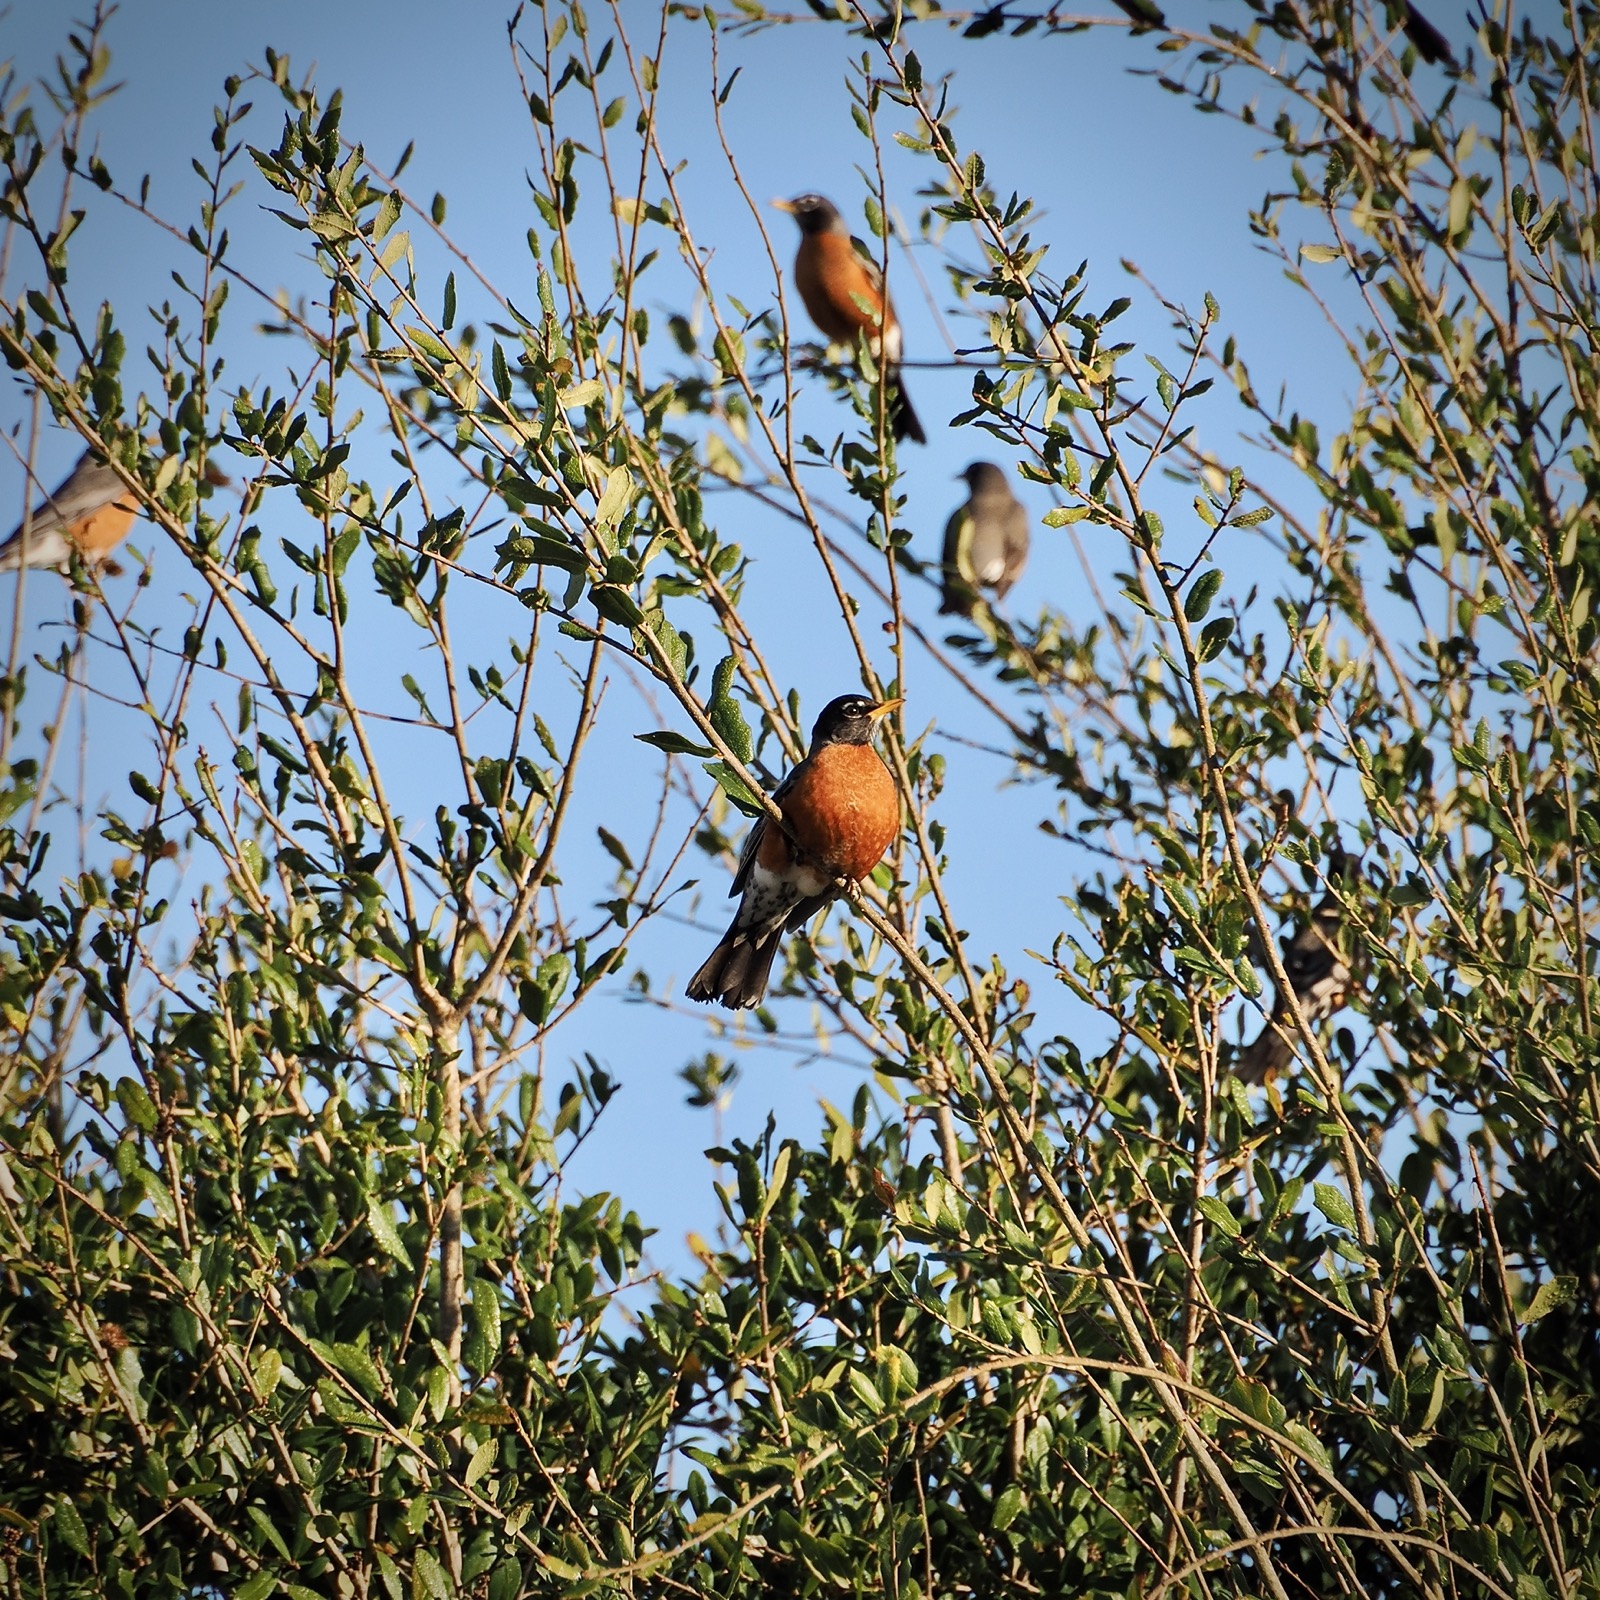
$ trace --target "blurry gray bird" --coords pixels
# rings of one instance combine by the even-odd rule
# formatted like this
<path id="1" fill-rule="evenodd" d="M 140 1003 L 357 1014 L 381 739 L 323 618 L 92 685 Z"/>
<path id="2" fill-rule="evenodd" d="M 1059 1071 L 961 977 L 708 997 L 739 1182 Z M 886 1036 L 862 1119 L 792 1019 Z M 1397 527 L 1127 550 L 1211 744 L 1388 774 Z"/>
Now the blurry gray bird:
<path id="1" fill-rule="evenodd" d="M 18 527 L 0 546 L 0 572 L 26 567 L 66 569 L 74 550 L 87 566 L 112 566 L 107 557 L 133 527 L 137 505 L 118 471 L 92 451 L 85 451 L 65 480 L 35 508 L 30 519 Z"/>
<path id="2" fill-rule="evenodd" d="M 941 612 L 972 616 L 980 588 L 992 591 L 996 599 L 1002 598 L 1018 578 L 1027 559 L 1029 542 L 1027 510 L 1012 492 L 1004 472 L 991 462 L 975 461 L 960 476 L 969 484 L 969 498 L 950 518 L 944 535 Z"/>
<path id="3" fill-rule="evenodd" d="M 1341 949 L 1344 930 L 1344 907 L 1331 887 L 1312 911 L 1308 922 L 1280 941 L 1284 971 L 1308 1022 L 1318 1022 L 1340 1008 L 1350 990 L 1351 974 L 1347 952 Z M 1283 995 L 1279 994 L 1269 1020 L 1254 1041 L 1241 1051 L 1234 1071 L 1246 1083 L 1264 1083 L 1287 1068 L 1294 1056 L 1296 1029 Z M 1330 879 L 1349 876 L 1350 858 L 1340 855 L 1330 863 Z"/>

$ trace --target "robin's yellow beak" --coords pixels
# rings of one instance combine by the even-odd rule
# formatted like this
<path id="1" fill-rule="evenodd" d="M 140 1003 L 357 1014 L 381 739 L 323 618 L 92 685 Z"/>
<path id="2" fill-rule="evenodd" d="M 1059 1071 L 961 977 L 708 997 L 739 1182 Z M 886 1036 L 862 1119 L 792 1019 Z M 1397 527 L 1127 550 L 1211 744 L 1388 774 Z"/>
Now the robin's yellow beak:
<path id="1" fill-rule="evenodd" d="M 775 199 L 770 202 L 772 207 L 779 210 L 792 215 L 796 213 L 796 207 L 791 201 L 783 199 Z"/>
<path id="2" fill-rule="evenodd" d="M 875 722 L 885 717 L 903 703 L 903 697 L 898 697 L 879 704 L 867 714 L 869 720 Z"/>

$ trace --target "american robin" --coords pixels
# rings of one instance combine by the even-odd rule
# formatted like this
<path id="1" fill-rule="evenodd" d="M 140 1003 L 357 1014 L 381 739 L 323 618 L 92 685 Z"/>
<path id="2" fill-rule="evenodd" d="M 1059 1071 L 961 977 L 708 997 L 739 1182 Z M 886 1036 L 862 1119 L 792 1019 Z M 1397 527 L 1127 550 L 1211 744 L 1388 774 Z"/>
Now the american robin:
<path id="1" fill-rule="evenodd" d="M 1349 992 L 1351 972 L 1346 953 L 1341 948 L 1345 909 L 1331 888 L 1313 909 L 1309 921 L 1280 942 L 1284 971 L 1308 1021 L 1317 1022 L 1340 1008 Z M 1282 995 L 1277 997 L 1270 1019 L 1255 1040 L 1239 1054 L 1235 1071 L 1246 1083 L 1262 1083 L 1282 1072 L 1294 1057 L 1296 1031 Z M 1330 876 L 1347 877 L 1354 865 L 1342 854 L 1333 861 Z"/>
<path id="2" fill-rule="evenodd" d="M 950 517 L 944 536 L 941 612 L 971 616 L 981 588 L 991 590 L 996 599 L 1002 598 L 1020 575 L 1027 558 L 1029 543 L 1027 510 L 1011 491 L 1003 470 L 992 463 L 977 460 L 960 475 L 969 484 L 969 499 Z"/>
<path id="3" fill-rule="evenodd" d="M 772 794 L 785 819 L 781 827 L 764 815 L 754 823 L 746 839 L 729 895 L 742 897 L 730 928 L 686 988 L 688 998 L 736 1009 L 761 1003 L 775 954 L 786 930 L 801 926 L 837 895 L 841 879 L 860 881 L 873 871 L 899 828 L 899 802 L 893 779 L 872 743 L 876 723 L 901 701 L 876 702 L 854 693 L 832 700 L 816 719 L 808 752 Z"/>
<path id="4" fill-rule="evenodd" d="M 117 471 L 92 449 L 85 451 L 67 478 L 33 510 L 31 519 L 18 527 L 0 546 L 0 572 L 25 567 L 67 569 L 74 550 L 88 567 L 108 565 L 107 558 L 129 533 L 137 513 L 137 503 Z"/>
<path id="5" fill-rule="evenodd" d="M 817 194 L 804 194 L 791 201 L 773 201 L 775 207 L 794 216 L 802 232 L 794 269 L 795 285 L 812 320 L 829 341 L 853 345 L 858 335 L 864 333 L 883 363 L 890 419 L 895 439 L 926 443 L 926 435 L 904 389 L 899 372 L 902 349 L 902 330 L 884 287 L 882 273 L 861 242 L 853 237 L 835 205 Z"/>

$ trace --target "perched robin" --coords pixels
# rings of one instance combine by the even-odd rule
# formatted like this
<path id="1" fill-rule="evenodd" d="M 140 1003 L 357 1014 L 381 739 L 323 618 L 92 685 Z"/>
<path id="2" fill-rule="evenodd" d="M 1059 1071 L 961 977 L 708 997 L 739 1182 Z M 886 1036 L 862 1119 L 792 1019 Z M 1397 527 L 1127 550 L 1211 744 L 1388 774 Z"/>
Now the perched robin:
<path id="1" fill-rule="evenodd" d="M 1002 598 L 1018 578 L 1026 561 L 1029 545 L 1027 510 L 1012 492 L 1002 469 L 991 463 L 977 460 L 960 475 L 969 484 L 969 499 L 950 517 L 944 536 L 941 612 L 971 616 L 981 588 L 991 590 L 996 599 Z"/>
<path id="2" fill-rule="evenodd" d="M 794 216 L 802 232 L 794 269 L 795 285 L 812 320 L 829 341 L 854 345 L 858 334 L 865 333 L 883 365 L 890 420 L 895 439 L 926 443 L 925 433 L 904 389 L 898 368 L 902 357 L 902 330 L 885 290 L 881 271 L 861 242 L 853 237 L 838 210 L 830 201 L 816 194 L 805 194 L 791 201 L 773 201 L 775 207 Z"/>
<path id="3" fill-rule="evenodd" d="M 860 881 L 873 871 L 899 828 L 899 801 L 892 777 L 872 743 L 876 723 L 901 701 L 878 703 L 860 695 L 846 695 L 829 702 L 815 722 L 809 751 L 772 794 L 785 819 L 781 827 L 766 815 L 755 821 L 744 844 L 729 896 L 742 897 L 730 928 L 686 988 L 688 998 L 736 1009 L 758 1005 L 764 995 L 774 957 L 785 931 L 802 925 L 837 895 L 840 879 Z"/>
<path id="4" fill-rule="evenodd" d="M 67 569 L 74 550 L 86 565 L 113 567 L 107 558 L 129 533 L 137 513 L 137 503 L 116 470 L 92 450 L 86 451 L 66 478 L 0 546 L 0 572 L 27 567 Z"/>
<path id="5" fill-rule="evenodd" d="M 1307 1021 L 1316 1023 L 1341 1007 L 1350 989 L 1351 971 L 1346 954 L 1341 948 L 1345 909 L 1331 887 L 1313 909 L 1309 921 L 1280 942 L 1284 970 Z M 1240 1052 L 1235 1071 L 1245 1083 L 1262 1083 L 1282 1072 L 1294 1057 L 1296 1030 L 1281 993 L 1275 1003 L 1270 1019 L 1253 1042 Z M 1353 864 L 1341 854 L 1331 865 L 1330 876 L 1347 877 Z"/>

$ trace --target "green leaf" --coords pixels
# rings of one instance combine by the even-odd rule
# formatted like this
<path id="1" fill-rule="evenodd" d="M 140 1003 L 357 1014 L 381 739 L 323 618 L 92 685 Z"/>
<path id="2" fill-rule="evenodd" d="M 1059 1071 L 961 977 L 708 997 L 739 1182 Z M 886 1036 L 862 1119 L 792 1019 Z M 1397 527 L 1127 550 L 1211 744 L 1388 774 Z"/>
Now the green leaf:
<path id="1" fill-rule="evenodd" d="M 737 663 L 731 654 L 720 662 L 714 672 L 712 693 L 707 706 L 708 716 L 714 728 L 732 753 L 741 762 L 748 763 L 752 752 L 752 741 L 750 732 L 739 707 L 730 691 Z"/>
<path id="2" fill-rule="evenodd" d="M 1320 1439 L 1306 1425 L 1287 1419 L 1282 1428 L 1283 1434 L 1298 1445 L 1308 1458 L 1326 1471 L 1332 1471 L 1331 1457 Z"/>
<path id="3" fill-rule="evenodd" d="M 1014 1484 L 1010 1484 L 1002 1491 L 996 1500 L 990 1523 L 990 1529 L 994 1532 L 1002 1532 L 1011 1525 L 1023 1508 L 1024 1498 L 1021 1488 Z"/>
<path id="4" fill-rule="evenodd" d="M 368 1203 L 367 1221 L 376 1243 L 385 1254 L 409 1269 L 413 1264 L 401 1238 L 386 1201 L 373 1197 Z"/>
<path id="5" fill-rule="evenodd" d="M 1204 663 L 1213 659 L 1225 649 L 1234 631 L 1234 620 L 1226 615 L 1212 619 L 1204 625 L 1196 651 L 1199 661 Z"/>
<path id="6" fill-rule="evenodd" d="M 499 1439 L 491 1437 L 474 1450 L 465 1472 L 465 1485 L 470 1488 L 474 1486 L 494 1464 L 499 1448 Z"/>
<path id="7" fill-rule="evenodd" d="M 402 202 L 399 193 L 391 192 L 385 195 L 379 206 L 369 230 L 369 236 L 374 243 L 381 241 L 397 223 L 402 213 Z"/>
<path id="8" fill-rule="evenodd" d="M 1317 1208 L 1330 1223 L 1353 1236 L 1357 1230 L 1356 1216 L 1348 1198 L 1342 1190 L 1332 1185 L 1318 1182 L 1314 1184 L 1314 1202 Z"/>
<path id="9" fill-rule="evenodd" d="M 632 496 L 633 486 L 631 475 L 625 466 L 617 466 L 609 473 L 605 487 L 596 509 L 594 520 L 598 522 L 614 523 L 620 521 Z"/>
<path id="10" fill-rule="evenodd" d="M 1318 244 L 1308 244 L 1300 246 L 1300 259 L 1316 264 L 1325 264 L 1342 258 L 1342 251 L 1338 246 Z"/>
<path id="11" fill-rule="evenodd" d="M 1550 1313 L 1574 1300 L 1578 1290 L 1578 1278 L 1574 1275 L 1561 1274 L 1548 1280 L 1539 1286 L 1528 1306 L 1518 1317 L 1519 1325 L 1527 1326 L 1541 1319 Z"/>
<path id="12" fill-rule="evenodd" d="M 869 1376 L 859 1368 L 851 1367 L 848 1373 L 848 1381 L 851 1388 L 870 1413 L 876 1415 L 884 1411 L 884 1401 Z"/>
<path id="13" fill-rule="evenodd" d="M 472 1288 L 472 1306 L 475 1323 L 482 1337 L 486 1356 L 486 1371 L 494 1365 L 501 1347 L 501 1305 L 498 1287 L 491 1279 L 480 1277 L 474 1280 Z"/>
<path id="14" fill-rule="evenodd" d="M 450 1388 L 450 1373 L 446 1366 L 440 1365 L 430 1369 L 425 1383 L 429 1412 L 436 1423 L 442 1421 L 448 1409 Z"/>
<path id="15" fill-rule="evenodd" d="M 269 1347 L 262 1349 L 254 1364 L 252 1376 L 254 1389 L 262 1401 L 268 1400 L 275 1393 L 283 1375 L 283 1360 L 278 1351 Z"/>
<path id="16" fill-rule="evenodd" d="M 264 1600 L 273 1593 L 277 1586 L 277 1581 L 273 1575 L 264 1571 L 256 1573 L 242 1584 L 235 1592 L 236 1600 Z"/>
<path id="17" fill-rule="evenodd" d="M 1184 613 L 1189 622 L 1198 622 L 1204 618 L 1223 581 L 1223 572 L 1214 566 L 1205 570 L 1196 578 L 1184 602 Z"/>
<path id="18" fill-rule="evenodd" d="M 634 735 L 635 739 L 671 754 L 710 758 L 716 755 L 712 748 L 697 743 L 675 732 L 668 730 L 659 730 L 650 733 Z"/>
<path id="19" fill-rule="evenodd" d="M 418 1549 L 413 1556 L 413 1581 L 412 1590 L 413 1600 L 452 1600 L 452 1586 L 445 1570 L 438 1560 L 427 1550 Z"/>
<path id="20" fill-rule="evenodd" d="M 753 794 L 740 776 L 730 767 L 721 761 L 704 763 L 704 768 L 736 807 L 747 815 L 754 817 L 765 814 L 765 808 L 757 796 Z"/>
<path id="21" fill-rule="evenodd" d="M 1131 583 L 1120 588 L 1119 593 L 1146 614 L 1158 620 L 1163 620 L 1160 613 L 1140 587 Z"/>
<path id="22" fill-rule="evenodd" d="M 143 1084 L 137 1078 L 123 1078 L 116 1086 L 115 1099 L 130 1123 L 144 1133 L 151 1133 L 156 1129 L 160 1116 Z"/>
<path id="23" fill-rule="evenodd" d="M 582 381 L 561 393 L 558 402 L 562 410 L 570 410 L 585 407 L 604 393 L 604 387 L 598 379 L 591 378 Z"/>
<path id="24" fill-rule="evenodd" d="M 774 1161 L 771 1174 L 758 1214 L 758 1220 L 764 1222 L 782 1193 L 787 1180 L 792 1157 L 793 1147 L 785 1142 Z"/>
<path id="25" fill-rule="evenodd" d="M 533 537 L 512 536 L 496 548 L 497 566 L 512 562 L 519 562 L 525 565 L 553 565 L 571 572 L 582 572 L 588 569 L 588 558 L 582 550 L 561 541 L 543 536 Z"/>
<path id="26" fill-rule="evenodd" d="M 631 629 L 638 626 L 643 620 L 644 614 L 632 596 L 623 588 L 615 584 L 602 583 L 594 585 L 590 590 L 589 598 L 600 615 L 607 620 Z"/>
<path id="27" fill-rule="evenodd" d="M 446 366 L 455 363 L 455 355 L 447 345 L 427 329 L 415 326 L 408 326 L 403 330 L 412 343 L 421 353 L 439 366 Z"/>
<path id="28" fill-rule="evenodd" d="M 52 1525 L 62 1541 L 79 1556 L 87 1557 L 90 1552 L 88 1536 L 84 1522 L 74 1502 L 66 1494 L 56 1498 L 52 1518 Z"/>
<path id="29" fill-rule="evenodd" d="M 1557 201 L 1549 205 L 1527 231 L 1526 235 L 1529 246 L 1537 250 L 1553 230 L 1560 219 L 1562 212 L 1561 202 Z"/>
<path id="30" fill-rule="evenodd" d="M 375 1397 L 383 1391 L 383 1380 L 378 1368 L 367 1351 L 350 1342 L 338 1342 L 322 1348 L 328 1359 L 370 1397 Z"/>
<path id="31" fill-rule="evenodd" d="M 1225 1203 L 1215 1196 L 1202 1196 L 1196 1202 L 1197 1208 L 1205 1217 L 1230 1238 L 1238 1238 L 1241 1232 L 1240 1223 Z"/>

